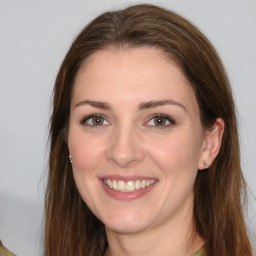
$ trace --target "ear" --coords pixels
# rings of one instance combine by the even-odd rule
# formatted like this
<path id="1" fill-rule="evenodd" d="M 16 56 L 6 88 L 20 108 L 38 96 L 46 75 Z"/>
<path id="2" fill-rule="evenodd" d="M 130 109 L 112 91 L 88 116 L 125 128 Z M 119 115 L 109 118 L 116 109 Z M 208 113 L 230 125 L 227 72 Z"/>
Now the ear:
<path id="1" fill-rule="evenodd" d="M 210 129 L 205 131 L 204 140 L 202 146 L 201 152 L 198 165 L 198 169 L 201 170 L 209 168 L 214 160 L 217 156 L 219 152 L 221 145 L 223 135 L 225 126 L 223 119 L 219 118 L 217 118 L 215 123 Z"/>

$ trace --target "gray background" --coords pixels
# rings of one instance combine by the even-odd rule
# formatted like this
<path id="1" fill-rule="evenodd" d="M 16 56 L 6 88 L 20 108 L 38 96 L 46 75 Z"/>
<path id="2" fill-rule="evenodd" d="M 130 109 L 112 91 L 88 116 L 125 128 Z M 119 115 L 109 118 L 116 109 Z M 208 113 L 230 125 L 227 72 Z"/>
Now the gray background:
<path id="1" fill-rule="evenodd" d="M 59 66 L 74 37 L 87 22 L 105 10 L 127 6 L 128 3 L 138 3 L 138 1 L 97 0 L 91 1 L 52 1 L 0 0 L 0 139 L 0 237 L 5 245 L 20 256 L 42 255 L 43 235 L 43 204 L 47 165 L 47 143 L 48 121 L 50 113 L 50 97 L 56 74 Z M 247 220 L 251 236 L 255 244 L 256 224 L 256 173 L 255 169 L 256 147 L 256 101 L 256 0 L 217 0 L 213 1 L 209 0 L 160 0 L 151 2 L 172 9 L 185 16 L 200 28 L 209 38 L 217 49 L 227 69 L 233 88 L 239 114 L 241 144 L 242 148 L 242 164 L 250 190 L 249 197 L 249 214 Z"/>

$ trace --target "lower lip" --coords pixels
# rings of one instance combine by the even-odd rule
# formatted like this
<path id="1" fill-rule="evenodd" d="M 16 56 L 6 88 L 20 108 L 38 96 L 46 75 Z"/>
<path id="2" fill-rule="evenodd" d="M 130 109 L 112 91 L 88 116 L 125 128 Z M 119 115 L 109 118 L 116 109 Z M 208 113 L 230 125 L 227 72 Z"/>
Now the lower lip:
<path id="1" fill-rule="evenodd" d="M 102 179 L 99 179 L 100 183 L 102 184 L 103 188 L 107 194 L 113 198 L 124 201 L 134 200 L 142 197 L 151 191 L 154 187 L 157 182 L 143 189 L 136 190 L 132 192 L 123 192 L 117 191 L 108 187 L 103 181 Z"/>

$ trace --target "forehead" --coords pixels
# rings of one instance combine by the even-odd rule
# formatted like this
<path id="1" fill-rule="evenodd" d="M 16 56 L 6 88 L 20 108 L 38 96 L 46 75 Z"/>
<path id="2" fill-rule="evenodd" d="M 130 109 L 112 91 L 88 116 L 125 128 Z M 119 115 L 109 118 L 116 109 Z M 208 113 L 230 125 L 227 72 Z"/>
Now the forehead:
<path id="1" fill-rule="evenodd" d="M 161 50 L 153 47 L 127 48 L 115 48 L 113 47 L 98 51 L 90 56 L 82 65 L 79 70 L 75 81 L 72 100 L 77 100 L 82 97 L 90 97 L 94 100 L 118 100 L 123 102 L 136 100 L 140 101 L 153 100 L 160 100 L 170 96 L 173 100 L 185 102 L 187 104 L 197 104 L 195 98 L 194 92 L 180 67 L 169 57 Z"/>
<path id="2" fill-rule="evenodd" d="M 111 46 L 102 50 L 98 50 L 87 58 L 82 64 L 78 72 L 77 77 L 87 70 L 87 75 L 91 72 L 97 70 L 97 72 L 104 71 L 112 71 L 109 73 L 110 75 L 115 71 L 122 71 L 127 75 L 138 75 L 140 76 L 148 74 L 157 75 L 162 68 L 162 76 L 164 72 L 168 73 L 173 70 L 173 66 L 177 70 L 184 81 L 188 83 L 184 75 L 182 70 L 175 60 L 165 53 L 162 49 L 154 47 L 147 46 L 137 47 L 119 47 Z M 108 72 L 104 72 L 104 77 L 108 76 Z M 160 64 L 160 67 L 156 66 Z"/>

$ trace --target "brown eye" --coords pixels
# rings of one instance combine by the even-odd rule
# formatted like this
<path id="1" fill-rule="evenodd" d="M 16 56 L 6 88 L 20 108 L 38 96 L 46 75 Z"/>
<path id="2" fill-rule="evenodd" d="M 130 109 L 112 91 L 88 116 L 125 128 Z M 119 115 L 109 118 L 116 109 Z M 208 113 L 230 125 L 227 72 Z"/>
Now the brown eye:
<path id="1" fill-rule="evenodd" d="M 101 117 L 95 117 L 91 118 L 91 123 L 94 125 L 102 125 L 104 123 L 104 119 Z"/>
<path id="2" fill-rule="evenodd" d="M 109 122 L 102 116 L 98 114 L 94 114 L 96 115 L 92 115 L 85 117 L 82 121 L 81 119 L 81 124 L 83 125 L 92 126 L 90 127 L 102 126 L 109 125 Z"/>
<path id="3" fill-rule="evenodd" d="M 144 125 L 149 126 L 160 128 L 167 128 L 175 124 L 175 120 L 169 116 L 168 115 L 160 114 L 156 114 L 152 116 L 149 121 Z"/>
<path id="4" fill-rule="evenodd" d="M 166 119 L 166 118 L 161 117 L 158 117 L 154 118 L 154 124 L 157 126 L 162 126 L 166 125 L 167 120 Z"/>

